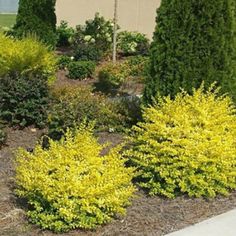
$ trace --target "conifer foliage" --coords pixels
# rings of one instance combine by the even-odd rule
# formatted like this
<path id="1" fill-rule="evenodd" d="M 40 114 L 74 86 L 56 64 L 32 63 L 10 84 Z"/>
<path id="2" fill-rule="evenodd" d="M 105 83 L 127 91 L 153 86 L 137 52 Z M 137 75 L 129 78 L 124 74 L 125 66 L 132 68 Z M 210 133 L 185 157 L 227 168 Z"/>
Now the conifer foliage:
<path id="1" fill-rule="evenodd" d="M 50 45 L 55 46 L 56 42 L 56 21 L 55 6 L 56 0 L 20 0 L 19 5 L 16 23 L 14 27 L 14 31 L 17 37 L 21 37 L 30 34 L 34 34 L 40 39 L 44 42 Z"/>
<path id="2" fill-rule="evenodd" d="M 235 0 L 162 0 L 162 4 L 157 11 L 156 26 L 153 38 L 153 43 L 151 49 L 150 71 L 146 86 L 144 93 L 145 104 L 152 103 L 152 97 L 159 95 L 169 95 L 173 98 L 182 88 L 191 94 L 192 87 L 198 88 L 204 80 L 206 87 L 216 81 L 218 85 L 222 87 L 222 92 L 228 92 L 236 99 L 236 91 L 235 86 L 236 82 L 235 49 L 236 10 L 235 6 L 236 4 Z"/>

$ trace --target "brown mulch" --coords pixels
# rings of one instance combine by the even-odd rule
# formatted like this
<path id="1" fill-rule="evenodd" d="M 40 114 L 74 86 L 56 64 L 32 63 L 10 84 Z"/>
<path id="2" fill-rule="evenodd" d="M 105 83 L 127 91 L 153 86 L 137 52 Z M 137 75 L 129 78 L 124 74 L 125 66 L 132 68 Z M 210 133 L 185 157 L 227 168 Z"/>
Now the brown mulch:
<path id="1" fill-rule="evenodd" d="M 57 79 L 53 85 L 55 87 L 63 87 L 68 85 L 69 87 L 70 85 L 73 86 L 77 85 L 84 86 L 93 86 L 96 81 L 96 79 L 90 78 L 82 80 L 76 80 L 70 79 L 66 77 L 67 72 L 63 70 L 58 70 L 56 76 Z"/>
<path id="2" fill-rule="evenodd" d="M 207 199 L 193 199 L 185 196 L 179 197 L 173 200 L 159 197 L 150 197 L 140 190 L 132 201 L 132 205 L 127 210 L 127 215 L 123 218 L 117 219 L 106 226 L 100 227 L 95 231 L 89 231 L 87 232 L 78 230 L 63 234 L 63 236 L 73 236 L 77 235 L 86 236 L 119 236 L 123 235 L 138 236 L 159 236 L 185 227 L 192 224 L 196 223 L 213 216 L 223 213 L 236 207 L 236 191 L 226 198 L 220 196 L 215 199 L 205 200 Z M 0 236 L 32 236 L 39 235 L 50 236 L 55 235 L 48 231 L 43 231 L 27 223 L 24 211 L 21 204 L 17 202 L 13 192 L 13 183 L 12 178 L 14 174 L 13 162 L 14 158 L 13 152 L 19 147 L 29 148 L 33 148 L 36 142 L 43 132 L 42 130 L 37 130 L 30 128 L 22 130 L 7 129 L 8 137 L 7 145 L 0 150 Z M 110 142 L 117 145 L 122 139 L 121 134 L 107 133 L 101 133 L 99 137 L 100 142 Z"/>
<path id="3" fill-rule="evenodd" d="M 93 78 L 89 78 L 81 80 L 78 79 L 76 80 L 71 79 L 67 78 L 67 72 L 64 70 L 58 70 L 56 76 L 57 79 L 53 85 L 53 87 L 60 88 L 66 86 L 86 86 L 95 88 L 95 90 L 100 91 L 96 89 L 96 85 L 98 82 L 97 76 L 97 72 L 95 73 L 95 77 Z M 130 77 L 129 79 L 125 81 L 122 85 L 116 92 L 117 94 L 124 95 L 138 95 L 142 94 L 144 87 L 143 81 L 138 78 L 133 77 L 135 78 Z M 97 70 L 99 70 L 99 66 L 98 65 Z"/>

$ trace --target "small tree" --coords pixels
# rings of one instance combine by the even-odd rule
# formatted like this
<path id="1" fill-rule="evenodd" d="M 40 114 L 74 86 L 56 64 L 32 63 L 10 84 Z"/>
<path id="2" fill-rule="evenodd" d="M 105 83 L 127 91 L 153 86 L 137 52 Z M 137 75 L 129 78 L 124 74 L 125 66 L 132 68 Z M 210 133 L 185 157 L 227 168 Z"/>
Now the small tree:
<path id="1" fill-rule="evenodd" d="M 236 99 L 236 91 L 235 86 L 236 82 L 235 49 L 235 25 L 236 21 L 235 10 L 235 0 L 185 0 L 181 1 L 175 0 L 162 0 L 161 6 L 157 12 L 157 17 L 156 19 L 157 25 L 155 29 L 151 50 L 150 63 L 150 71 L 144 94 L 144 100 L 146 103 L 152 103 L 152 98 L 158 95 L 171 95 L 173 98 L 183 87 L 187 92 L 191 93 L 193 87 L 199 87 L 204 80 L 206 87 L 216 81 L 218 85 L 222 87 L 222 91 L 228 92 Z"/>
<path id="2" fill-rule="evenodd" d="M 15 35 L 18 37 L 22 37 L 28 34 L 35 34 L 40 39 L 44 42 L 50 45 L 55 46 L 56 42 L 56 21 L 55 6 L 56 0 L 19 0 L 19 7 L 15 25 L 14 28 Z"/>

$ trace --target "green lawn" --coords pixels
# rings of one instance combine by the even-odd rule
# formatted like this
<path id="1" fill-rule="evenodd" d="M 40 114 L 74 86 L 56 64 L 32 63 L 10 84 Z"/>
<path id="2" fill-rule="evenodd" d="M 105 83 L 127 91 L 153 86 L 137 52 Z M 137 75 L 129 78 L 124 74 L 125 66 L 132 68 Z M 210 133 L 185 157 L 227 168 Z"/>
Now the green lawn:
<path id="1" fill-rule="evenodd" d="M 14 25 L 16 17 L 16 15 L 14 14 L 0 14 L 0 28 L 3 27 L 9 27 L 13 25 Z"/>

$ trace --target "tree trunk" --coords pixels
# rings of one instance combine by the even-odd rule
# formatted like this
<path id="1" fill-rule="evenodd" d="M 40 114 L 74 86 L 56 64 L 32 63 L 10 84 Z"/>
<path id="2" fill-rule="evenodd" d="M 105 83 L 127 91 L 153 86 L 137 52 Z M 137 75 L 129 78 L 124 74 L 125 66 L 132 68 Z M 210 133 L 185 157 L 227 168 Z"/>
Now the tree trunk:
<path id="1" fill-rule="evenodd" d="M 117 51 L 116 53 L 117 47 L 117 24 L 118 16 L 117 18 L 118 4 L 118 0 L 115 0 L 114 5 L 114 22 L 113 37 L 113 63 L 116 63 L 116 59 L 117 55 L 116 56 Z"/>

